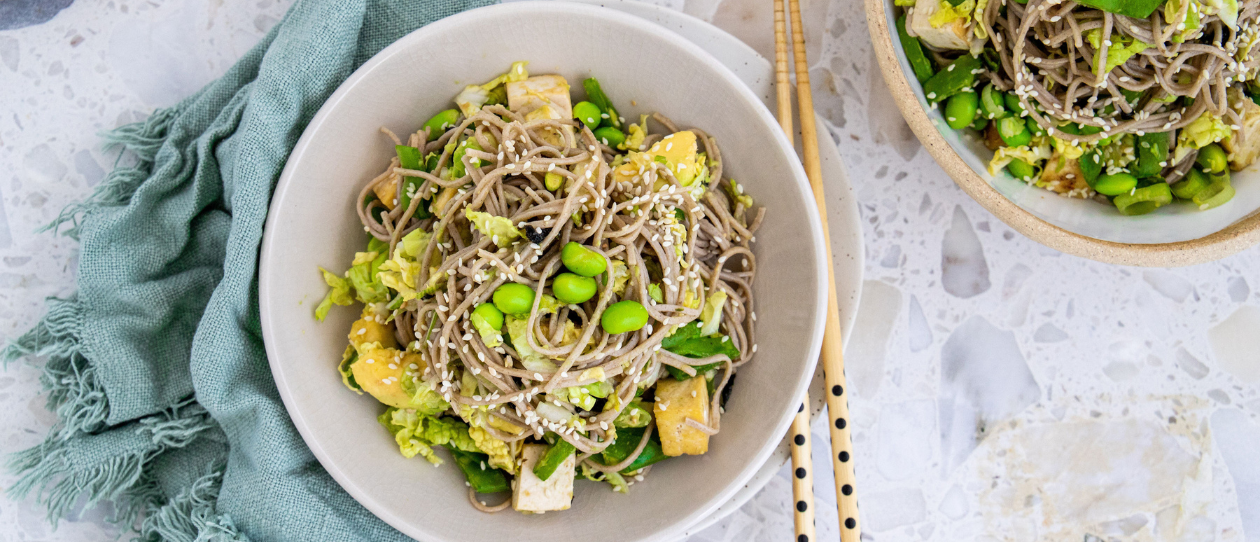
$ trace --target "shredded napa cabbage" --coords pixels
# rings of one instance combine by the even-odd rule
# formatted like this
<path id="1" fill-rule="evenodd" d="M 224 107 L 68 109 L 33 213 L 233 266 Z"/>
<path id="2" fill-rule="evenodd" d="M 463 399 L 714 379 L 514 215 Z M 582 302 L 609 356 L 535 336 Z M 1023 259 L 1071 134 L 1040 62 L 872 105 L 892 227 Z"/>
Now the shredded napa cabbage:
<path id="1" fill-rule="evenodd" d="M 350 365 L 357 359 L 358 355 L 356 348 L 352 345 L 348 345 L 343 354 L 343 358 L 338 367 L 338 371 L 341 375 L 343 384 L 352 391 L 360 395 L 364 393 L 354 377 Z"/>
<path id="2" fill-rule="evenodd" d="M 1218 117 L 1208 112 L 1205 112 L 1178 132 L 1177 141 L 1172 163 L 1180 163 L 1192 150 L 1201 148 L 1207 145 L 1230 137 L 1232 132 L 1229 126 Z"/>
<path id="3" fill-rule="evenodd" d="M 1173 36 L 1172 41 L 1180 43 L 1193 38 L 1199 31 L 1201 27 L 1201 23 L 1199 13 L 1201 10 L 1197 1 L 1191 0 L 1167 0 L 1164 6 L 1164 16 L 1165 24 L 1173 24 L 1179 12 L 1182 8 L 1182 2 L 1188 1 L 1189 5 L 1183 22 L 1184 26 L 1177 34 Z"/>
<path id="4" fill-rule="evenodd" d="M 455 98 L 456 104 L 466 118 L 475 114 L 497 94 L 507 82 L 511 82 L 523 80 L 529 77 L 528 72 L 525 67 L 529 63 L 525 61 L 519 61 L 513 63 L 507 72 L 481 85 L 467 85 Z"/>
<path id="5" fill-rule="evenodd" d="M 1052 155 L 1050 142 L 1043 141 L 1035 141 L 1029 145 L 1018 147 L 1002 147 L 998 148 L 989 164 L 989 174 L 998 175 L 1012 160 L 1017 158 L 1029 164 L 1034 166 L 1047 159 Z"/>
<path id="6" fill-rule="evenodd" d="M 467 424 L 457 419 L 423 415 L 412 409 L 400 409 L 391 407 L 378 417 L 378 421 L 393 434 L 402 454 L 409 458 L 420 455 L 435 465 L 440 465 L 443 461 L 433 452 L 432 447 L 442 445 L 469 452 L 481 452 L 474 440 L 470 437 Z"/>
<path id="7" fill-rule="evenodd" d="M 1202 12 L 1206 15 L 1215 15 L 1227 26 L 1233 30 L 1237 30 L 1237 22 L 1239 11 L 1237 0 L 1198 0 L 1202 7 Z"/>
<path id="8" fill-rule="evenodd" d="M 532 371 L 543 372 L 554 372 L 558 367 L 544 355 L 537 352 L 529 345 L 527 319 L 517 318 L 509 315 L 505 317 L 505 322 L 512 344 L 525 368 Z"/>
<path id="9" fill-rule="evenodd" d="M 970 20 L 972 14 L 976 9 L 977 4 L 976 0 L 965 0 L 956 6 L 945 0 L 939 0 L 939 10 L 930 16 L 929 23 L 933 28 L 939 28 L 959 20 L 966 21 Z"/>
<path id="10" fill-rule="evenodd" d="M 718 333 L 723 309 L 728 297 L 724 291 L 719 290 L 710 294 L 706 299 L 700 317 L 702 324 L 700 332 L 703 335 L 711 335 Z"/>
<path id="11" fill-rule="evenodd" d="M 320 302 L 315 311 L 315 316 L 318 321 L 324 321 L 328 312 L 334 304 L 344 306 L 352 304 L 354 299 L 350 292 L 352 286 L 349 280 L 341 277 L 321 267 L 319 268 L 326 283 L 330 289 L 324 299 Z"/>
<path id="12" fill-rule="evenodd" d="M 973 18 L 976 23 L 979 23 L 983 17 L 989 0 L 977 0 L 976 6 L 973 12 Z M 988 39 L 988 34 L 983 24 L 973 24 L 972 27 L 973 32 L 976 37 L 982 40 Z"/>
<path id="13" fill-rule="evenodd" d="M 1108 48 L 1105 66 L 1100 59 L 1102 42 L 1101 30 L 1093 29 L 1085 32 L 1085 37 L 1095 49 L 1093 62 L 1095 74 L 1101 77 L 1117 66 L 1125 62 L 1134 55 L 1143 51 L 1153 45 L 1118 33 L 1112 33 L 1109 38 L 1111 44 Z"/>
<path id="14" fill-rule="evenodd" d="M 465 215 L 475 228 L 485 236 L 491 238 L 499 247 L 509 247 L 515 239 L 522 238 L 522 233 L 512 222 L 509 218 L 471 210 L 471 208 L 465 208 Z"/>

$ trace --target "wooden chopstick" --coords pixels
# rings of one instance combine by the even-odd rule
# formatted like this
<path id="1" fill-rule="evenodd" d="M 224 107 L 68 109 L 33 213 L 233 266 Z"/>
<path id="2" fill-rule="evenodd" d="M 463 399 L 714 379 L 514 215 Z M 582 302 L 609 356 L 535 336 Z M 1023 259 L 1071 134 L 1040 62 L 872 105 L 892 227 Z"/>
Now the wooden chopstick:
<path id="1" fill-rule="evenodd" d="M 807 389 L 789 430 L 792 441 L 791 450 L 794 526 L 796 542 L 812 542 L 816 540 L 812 463 L 812 455 L 809 402 L 809 394 Z M 775 0 L 776 66 L 776 82 L 778 119 L 782 129 L 789 140 L 794 139 L 790 84 L 788 70 L 788 52 L 786 40 L 786 20 L 784 0 Z"/>
<path id="2" fill-rule="evenodd" d="M 787 0 L 790 12 L 798 107 L 802 134 L 803 160 L 819 214 L 823 232 L 827 266 L 828 305 L 823 342 L 820 356 L 824 371 L 834 472 L 840 525 L 841 542 L 859 542 L 861 535 L 855 488 L 856 484 L 852 453 L 852 441 L 848 423 L 847 384 L 844 373 L 843 347 L 834 278 L 824 186 L 822 181 L 817 132 L 799 0 Z M 783 11 L 783 0 L 775 0 L 776 60 L 776 77 L 780 122 L 791 140 L 791 110 L 787 87 L 787 58 Z M 803 415 L 807 445 L 808 441 L 808 413 L 803 407 L 793 424 L 793 432 Z M 802 518 L 798 511 L 796 519 L 798 542 L 802 540 L 800 526 Z M 794 493 L 798 483 L 796 456 L 794 448 Z M 806 478 L 810 477 L 808 465 L 804 465 Z"/>

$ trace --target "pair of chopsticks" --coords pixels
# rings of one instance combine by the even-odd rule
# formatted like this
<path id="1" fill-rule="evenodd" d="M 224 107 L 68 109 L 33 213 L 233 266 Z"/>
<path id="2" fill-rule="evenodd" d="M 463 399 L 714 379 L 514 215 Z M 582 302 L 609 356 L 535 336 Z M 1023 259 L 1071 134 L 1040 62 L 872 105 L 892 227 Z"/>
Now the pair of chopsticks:
<path id="1" fill-rule="evenodd" d="M 799 0 L 787 0 L 790 10 L 797 97 L 803 148 L 803 161 L 820 216 L 826 249 L 828 301 L 825 329 L 820 356 L 824 371 L 834 472 L 842 542 L 859 542 L 860 528 L 856 497 L 851 435 L 848 428 L 848 409 L 838 304 L 834 281 L 824 188 L 822 178 L 814 111 Z M 810 542 L 816 539 L 813 507 L 814 501 L 809 420 L 809 399 L 807 391 L 790 428 L 795 531 L 797 542 Z M 784 0 L 774 0 L 776 47 L 776 86 L 779 123 L 790 141 L 794 138 L 790 83 L 788 69 L 787 30 Z"/>

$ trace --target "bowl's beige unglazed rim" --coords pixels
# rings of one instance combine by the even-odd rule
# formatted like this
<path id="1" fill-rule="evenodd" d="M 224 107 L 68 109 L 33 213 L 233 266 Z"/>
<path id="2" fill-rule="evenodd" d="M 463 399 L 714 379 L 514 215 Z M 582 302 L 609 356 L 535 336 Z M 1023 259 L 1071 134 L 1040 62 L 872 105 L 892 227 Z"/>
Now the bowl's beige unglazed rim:
<path id="1" fill-rule="evenodd" d="M 1181 267 L 1214 261 L 1239 252 L 1260 243 L 1260 209 L 1211 235 L 1183 242 L 1143 244 L 1110 242 L 1078 234 L 1056 226 L 1036 216 L 1005 197 L 966 164 L 940 133 L 920 103 L 899 62 L 898 49 L 892 42 L 884 0 L 864 0 L 866 16 L 874 50 L 886 84 L 898 107 L 912 130 L 934 159 L 964 192 L 1009 226 L 1029 238 L 1058 251 L 1109 264 L 1157 267 Z"/>

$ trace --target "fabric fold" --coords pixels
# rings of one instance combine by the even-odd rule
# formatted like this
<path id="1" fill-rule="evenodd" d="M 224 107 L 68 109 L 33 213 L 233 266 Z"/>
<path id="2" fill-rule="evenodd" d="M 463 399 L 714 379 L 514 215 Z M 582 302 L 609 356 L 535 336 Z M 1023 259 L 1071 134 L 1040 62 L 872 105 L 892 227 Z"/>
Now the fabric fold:
<path id="1" fill-rule="evenodd" d="M 104 135 L 106 145 L 123 150 L 122 161 L 85 201 L 68 206 L 49 227 L 81 241 L 76 295 L 49 299 L 46 316 L 0 354 L 6 362 L 25 357 L 44 357 L 42 382 L 58 421 L 43 444 L 11 456 L 10 467 L 20 478 L 9 491 L 16 497 L 33 496 L 47 507 L 53 524 L 79 504 L 112 503 L 118 523 L 138 530 L 139 540 L 214 541 L 239 540 L 406 540 L 350 497 L 313 458 L 288 417 L 269 370 L 262 341 L 257 290 L 258 254 L 271 193 L 289 154 L 312 116 L 337 87 L 367 59 L 410 31 L 446 16 L 491 3 L 484 0 L 298 0 L 276 27 L 220 78 L 175 106 Z"/>

